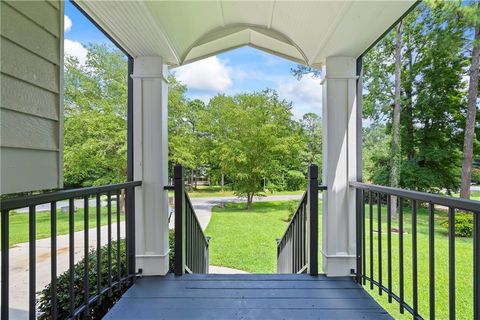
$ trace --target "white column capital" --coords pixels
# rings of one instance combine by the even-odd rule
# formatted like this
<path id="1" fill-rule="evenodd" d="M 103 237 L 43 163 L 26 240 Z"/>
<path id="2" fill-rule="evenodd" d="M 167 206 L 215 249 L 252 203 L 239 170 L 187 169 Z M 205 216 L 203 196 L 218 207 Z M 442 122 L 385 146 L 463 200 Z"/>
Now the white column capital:
<path id="1" fill-rule="evenodd" d="M 168 72 L 168 67 L 163 62 L 162 57 L 148 56 L 142 56 L 134 58 L 134 70 L 131 76 L 134 79 L 138 78 L 143 79 L 153 78 L 154 79 L 161 79 L 168 83 L 168 78 L 167 80 Z"/>

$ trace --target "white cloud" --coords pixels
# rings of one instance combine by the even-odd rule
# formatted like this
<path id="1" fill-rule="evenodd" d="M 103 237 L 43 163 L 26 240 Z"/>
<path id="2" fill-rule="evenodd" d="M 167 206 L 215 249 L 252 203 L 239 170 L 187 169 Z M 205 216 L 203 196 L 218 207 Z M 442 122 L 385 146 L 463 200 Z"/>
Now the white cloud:
<path id="1" fill-rule="evenodd" d="M 214 56 L 177 68 L 175 72 L 176 79 L 191 89 L 207 92 L 223 92 L 232 86 L 233 83 L 232 78 L 232 68 L 227 65 L 227 61 L 221 60 Z"/>
<path id="2" fill-rule="evenodd" d="M 66 15 L 64 15 L 64 32 L 66 33 L 70 31 L 72 26 L 72 22 L 70 18 Z"/>
<path id="3" fill-rule="evenodd" d="M 292 102 L 294 116 L 298 118 L 304 114 L 309 112 L 313 112 L 321 115 L 322 101 L 322 91 L 321 80 L 311 75 L 305 75 L 298 81 L 293 77 L 278 81 L 277 91 L 280 97 Z"/>
<path id="4" fill-rule="evenodd" d="M 73 56 L 77 58 L 80 64 L 84 65 L 86 61 L 87 55 L 87 50 L 80 42 L 67 39 L 64 39 L 64 50 L 66 55 L 68 55 Z"/>

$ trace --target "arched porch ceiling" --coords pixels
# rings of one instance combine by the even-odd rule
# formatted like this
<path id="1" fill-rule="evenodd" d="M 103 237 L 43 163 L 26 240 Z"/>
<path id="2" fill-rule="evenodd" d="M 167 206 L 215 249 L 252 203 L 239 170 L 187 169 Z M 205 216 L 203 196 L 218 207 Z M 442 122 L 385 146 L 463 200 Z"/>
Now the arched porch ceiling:
<path id="1" fill-rule="evenodd" d="M 83 0 L 75 2 L 86 12 L 132 56 L 162 56 L 169 65 L 178 66 L 245 45 L 249 45 L 299 63 L 316 67 L 320 67 L 328 56 L 344 56 L 357 57 L 367 48 L 414 4 L 415 0 L 393 1 L 228 1 L 223 0 L 213 1 L 112 1 Z"/>

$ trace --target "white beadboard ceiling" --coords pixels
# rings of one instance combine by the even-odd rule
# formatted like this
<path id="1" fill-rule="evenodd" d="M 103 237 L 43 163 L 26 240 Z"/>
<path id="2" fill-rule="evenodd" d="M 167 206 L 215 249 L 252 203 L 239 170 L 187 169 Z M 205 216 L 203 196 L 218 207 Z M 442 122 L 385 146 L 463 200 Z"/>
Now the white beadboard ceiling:
<path id="1" fill-rule="evenodd" d="M 358 57 L 365 50 L 414 4 L 414 0 L 338 1 L 281 1 L 277 0 L 253 1 L 134 1 L 83 0 L 75 2 L 133 57 L 142 56 L 162 56 L 170 66 L 178 66 L 238 47 L 248 45 L 303 64 L 317 67 L 321 66 L 327 56 L 345 56 Z"/>

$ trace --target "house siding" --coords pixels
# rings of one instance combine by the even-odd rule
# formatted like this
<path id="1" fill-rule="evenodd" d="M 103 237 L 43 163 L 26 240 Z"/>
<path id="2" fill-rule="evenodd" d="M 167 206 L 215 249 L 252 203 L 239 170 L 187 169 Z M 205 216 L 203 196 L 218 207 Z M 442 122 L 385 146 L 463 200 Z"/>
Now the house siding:
<path id="1" fill-rule="evenodd" d="M 63 92 L 62 88 L 63 76 L 63 4 L 58 1 L 13 1 L 0 2 L 1 25 L 0 32 L 0 78 L 1 90 L 0 113 L 0 162 L 1 168 L 0 193 L 4 194 L 46 189 L 61 188 L 63 184 Z"/>

